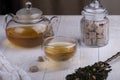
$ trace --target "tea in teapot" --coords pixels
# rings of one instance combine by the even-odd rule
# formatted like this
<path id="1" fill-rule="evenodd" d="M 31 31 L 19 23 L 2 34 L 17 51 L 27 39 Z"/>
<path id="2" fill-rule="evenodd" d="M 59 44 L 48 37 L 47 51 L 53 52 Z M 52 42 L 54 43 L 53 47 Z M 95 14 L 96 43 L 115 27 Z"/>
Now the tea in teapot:
<path id="1" fill-rule="evenodd" d="M 19 26 L 21 27 L 16 26 L 18 27 L 13 27 L 6 29 L 6 34 L 8 39 L 13 43 L 17 45 L 23 46 L 26 47 L 33 47 L 41 44 L 43 40 L 43 37 L 47 29 L 47 26 L 44 26 L 44 31 L 43 32 L 39 30 L 35 27 L 31 26 Z"/>

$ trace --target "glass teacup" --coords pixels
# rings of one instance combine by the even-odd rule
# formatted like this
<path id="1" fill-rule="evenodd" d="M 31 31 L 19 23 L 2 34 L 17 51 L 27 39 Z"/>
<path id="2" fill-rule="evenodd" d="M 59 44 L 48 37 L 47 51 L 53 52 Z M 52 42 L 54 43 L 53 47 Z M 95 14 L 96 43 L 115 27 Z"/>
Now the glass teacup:
<path id="1" fill-rule="evenodd" d="M 73 57 L 76 52 L 77 46 L 77 40 L 76 40 L 73 38 L 62 36 L 53 36 L 55 37 L 50 37 L 46 38 L 43 45 L 44 47 L 44 51 L 49 61 L 50 60 L 59 62 L 66 61 L 67 61 Z"/>

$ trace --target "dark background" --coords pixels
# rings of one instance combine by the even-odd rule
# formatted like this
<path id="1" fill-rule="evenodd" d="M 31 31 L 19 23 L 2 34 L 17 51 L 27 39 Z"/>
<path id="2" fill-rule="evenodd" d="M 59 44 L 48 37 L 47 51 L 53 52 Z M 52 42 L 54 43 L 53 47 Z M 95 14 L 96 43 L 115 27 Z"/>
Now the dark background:
<path id="1" fill-rule="evenodd" d="M 34 8 L 35 7 L 41 9 L 44 13 L 44 14 L 48 15 L 46 14 L 51 15 L 80 15 L 82 10 L 83 10 L 83 8 L 87 3 L 88 5 L 89 0 L 28 0 L 32 2 Z M 0 0 L 0 14 L 14 13 L 15 15 L 16 11 L 17 11 L 22 8 L 25 7 L 25 2 L 29 1 L 27 0 Z"/>

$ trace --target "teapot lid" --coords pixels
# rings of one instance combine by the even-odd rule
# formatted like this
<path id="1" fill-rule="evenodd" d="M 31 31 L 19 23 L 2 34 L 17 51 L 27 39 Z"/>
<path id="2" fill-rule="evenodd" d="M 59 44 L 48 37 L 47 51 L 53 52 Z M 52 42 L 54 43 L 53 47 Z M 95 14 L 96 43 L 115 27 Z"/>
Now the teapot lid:
<path id="1" fill-rule="evenodd" d="M 24 3 L 26 4 L 26 8 L 20 9 L 21 10 L 17 11 L 16 16 L 17 19 L 15 19 L 19 22 L 27 23 L 26 22 L 28 23 L 31 22 L 36 22 L 40 21 L 40 19 L 42 15 L 42 11 L 41 10 L 37 8 L 33 8 L 32 5 L 32 4 L 33 3 L 29 2 Z"/>

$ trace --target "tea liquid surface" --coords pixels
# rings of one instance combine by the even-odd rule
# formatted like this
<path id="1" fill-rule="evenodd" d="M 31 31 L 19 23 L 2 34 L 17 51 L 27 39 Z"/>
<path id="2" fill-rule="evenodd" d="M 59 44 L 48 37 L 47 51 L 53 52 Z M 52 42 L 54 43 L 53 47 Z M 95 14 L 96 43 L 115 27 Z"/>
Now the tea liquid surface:
<path id="1" fill-rule="evenodd" d="M 13 27 L 9 28 L 6 30 L 6 34 L 8 38 L 13 44 L 24 47 L 32 47 L 37 46 L 41 44 L 43 40 L 43 35 L 45 31 L 43 32 L 42 33 L 39 29 L 35 29 L 35 27 L 29 26 L 24 26 L 26 27 L 22 26 L 24 27 Z"/>

